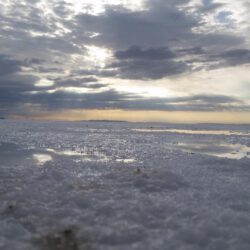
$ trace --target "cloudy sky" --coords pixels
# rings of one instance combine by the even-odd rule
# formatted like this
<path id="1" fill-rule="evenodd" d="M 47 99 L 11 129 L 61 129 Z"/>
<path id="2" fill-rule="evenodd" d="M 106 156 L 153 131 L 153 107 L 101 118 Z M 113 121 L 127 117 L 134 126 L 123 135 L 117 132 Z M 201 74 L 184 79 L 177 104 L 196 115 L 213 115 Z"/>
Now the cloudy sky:
<path id="1" fill-rule="evenodd" d="M 6 0 L 0 2 L 0 117 L 39 119 L 116 119 L 137 121 L 204 122 L 229 122 L 250 123 L 250 0 L 93 0 Z"/>

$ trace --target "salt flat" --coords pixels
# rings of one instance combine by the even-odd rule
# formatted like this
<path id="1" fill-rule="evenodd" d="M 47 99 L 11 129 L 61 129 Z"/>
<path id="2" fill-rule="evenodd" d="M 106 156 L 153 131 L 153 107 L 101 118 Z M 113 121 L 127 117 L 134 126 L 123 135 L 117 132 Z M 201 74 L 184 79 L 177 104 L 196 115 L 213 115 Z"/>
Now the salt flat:
<path id="1" fill-rule="evenodd" d="M 250 127 L 245 125 L 193 125 L 99 122 L 52 122 L 16 121 L 0 120 L 0 249 L 12 250 L 47 249 L 75 250 L 80 249 L 181 249 L 185 250 L 208 249 L 250 250 L 250 232 Z"/>

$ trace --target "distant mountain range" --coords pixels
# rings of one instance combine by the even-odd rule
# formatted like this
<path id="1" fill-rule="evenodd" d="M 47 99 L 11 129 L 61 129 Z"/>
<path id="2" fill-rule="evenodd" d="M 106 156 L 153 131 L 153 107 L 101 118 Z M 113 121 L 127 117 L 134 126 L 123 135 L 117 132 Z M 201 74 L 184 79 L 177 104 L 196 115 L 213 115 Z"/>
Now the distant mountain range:
<path id="1" fill-rule="evenodd" d="M 128 121 L 118 120 L 82 120 L 82 122 L 106 122 L 113 123 L 111 122 L 120 123 L 130 123 Z"/>

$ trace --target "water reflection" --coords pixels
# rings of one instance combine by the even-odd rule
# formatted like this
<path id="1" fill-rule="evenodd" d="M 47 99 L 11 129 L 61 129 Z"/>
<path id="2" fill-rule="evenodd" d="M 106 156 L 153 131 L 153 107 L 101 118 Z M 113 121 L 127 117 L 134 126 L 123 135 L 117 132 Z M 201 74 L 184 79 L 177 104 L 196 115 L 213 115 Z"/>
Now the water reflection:
<path id="1" fill-rule="evenodd" d="M 127 164 L 132 163 L 136 162 L 135 161 L 135 159 L 131 158 L 122 158 L 120 159 L 116 159 L 116 162 L 127 163 Z"/>
<path id="2" fill-rule="evenodd" d="M 151 129 L 146 128 L 144 129 L 133 129 L 133 131 L 149 133 L 158 132 L 158 133 L 161 132 L 176 133 L 185 134 L 204 135 L 237 135 L 250 136 L 250 134 L 237 131 L 221 130 L 202 130 L 176 129 L 159 129 L 149 128 Z"/>
<path id="3" fill-rule="evenodd" d="M 74 157 L 73 160 L 75 162 L 89 162 L 93 161 L 106 162 L 110 160 L 107 156 L 97 151 L 96 151 L 89 153 L 84 150 L 60 150 L 62 151 L 49 148 L 47 148 L 46 151 L 49 152 L 53 153 L 53 154 L 61 156 Z"/>
<path id="4" fill-rule="evenodd" d="M 52 156 L 47 154 L 33 154 L 33 156 L 32 156 L 35 161 L 36 161 L 38 165 L 43 165 L 48 162 L 53 160 Z"/>
<path id="5" fill-rule="evenodd" d="M 51 152 L 58 155 L 67 156 L 82 156 L 87 154 L 83 152 L 74 151 L 70 150 L 66 150 L 60 151 L 54 149 L 48 148 L 47 147 L 46 151 Z"/>
<path id="6" fill-rule="evenodd" d="M 185 152 L 202 154 L 220 157 L 224 158 L 235 159 L 250 158 L 250 147 L 244 146 L 246 145 L 236 144 L 217 144 L 207 142 L 202 143 L 179 143 L 175 146 Z"/>

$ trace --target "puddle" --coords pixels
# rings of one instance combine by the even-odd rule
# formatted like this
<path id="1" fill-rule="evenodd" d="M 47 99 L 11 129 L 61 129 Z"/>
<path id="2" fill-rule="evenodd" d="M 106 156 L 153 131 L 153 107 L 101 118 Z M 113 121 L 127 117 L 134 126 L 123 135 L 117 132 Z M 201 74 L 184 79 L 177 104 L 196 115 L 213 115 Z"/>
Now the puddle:
<path id="1" fill-rule="evenodd" d="M 48 152 L 50 152 L 56 155 L 63 156 L 73 157 L 74 156 L 78 158 L 72 160 L 75 162 L 89 162 L 93 161 L 106 162 L 110 160 L 107 156 L 103 154 L 96 151 L 90 154 L 86 152 L 83 150 L 75 150 L 77 151 L 70 150 L 66 150 L 60 151 L 48 148 L 48 149 L 45 150 Z"/>
<path id="2" fill-rule="evenodd" d="M 204 135 L 235 135 L 246 136 L 250 136 L 250 134 L 237 131 L 223 130 L 193 130 L 175 129 L 134 129 L 132 130 L 138 132 L 153 133 L 158 132 L 158 133 L 162 132 L 175 133 L 185 134 Z"/>
<path id="3" fill-rule="evenodd" d="M 33 154 L 33 156 L 32 156 L 35 161 L 36 161 L 38 165 L 43 165 L 48 162 L 53 160 L 52 156 L 47 154 Z"/>
<path id="4" fill-rule="evenodd" d="M 86 153 L 82 152 L 69 150 L 59 151 L 52 149 L 48 148 L 47 150 L 46 148 L 46 151 L 51 152 L 58 155 L 67 156 L 82 156 L 87 155 Z"/>
<path id="5" fill-rule="evenodd" d="M 120 162 L 129 164 L 130 163 L 134 163 L 135 161 L 135 159 L 131 158 L 126 158 L 128 159 L 124 158 L 120 158 L 122 159 L 116 159 L 116 162 Z"/>
<path id="6" fill-rule="evenodd" d="M 201 154 L 215 156 L 224 158 L 235 159 L 250 158 L 250 147 L 240 144 L 229 144 L 218 142 L 205 141 L 197 143 L 195 143 L 193 139 L 192 141 L 184 143 L 175 143 L 169 147 L 171 147 L 182 150 L 184 152 Z M 144 128 L 142 129 L 133 129 L 133 131 L 145 133 L 160 133 L 164 132 L 169 133 L 185 134 L 192 135 L 223 135 L 230 136 L 234 135 L 239 136 L 250 136 L 250 132 L 243 132 L 231 130 L 207 130 L 185 129 L 172 129 L 150 128 Z"/>
<path id="7" fill-rule="evenodd" d="M 176 148 L 180 149 L 185 152 L 192 153 L 202 154 L 207 155 L 215 156 L 224 158 L 235 159 L 250 158 L 250 147 L 244 146 L 246 145 L 236 144 L 215 144 L 207 142 L 208 143 L 201 143 L 197 144 L 193 143 L 187 144 L 189 143 L 180 143 L 176 145 Z"/>
<path id="8" fill-rule="evenodd" d="M 99 162 L 107 162 L 112 160 L 104 154 L 97 151 L 92 151 L 94 152 L 89 153 L 83 150 L 75 150 L 77 151 L 71 150 L 63 150 L 61 151 L 49 148 L 47 148 L 46 151 L 55 154 L 55 155 L 72 157 L 75 156 L 75 159 L 72 160 L 75 162 L 94 162 L 92 161 Z M 119 162 L 120 162 L 128 164 L 135 162 L 136 160 L 132 158 L 119 158 L 114 161 Z"/>

